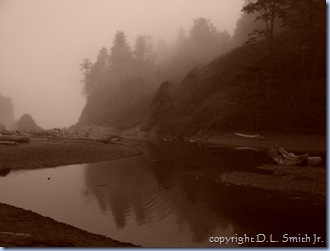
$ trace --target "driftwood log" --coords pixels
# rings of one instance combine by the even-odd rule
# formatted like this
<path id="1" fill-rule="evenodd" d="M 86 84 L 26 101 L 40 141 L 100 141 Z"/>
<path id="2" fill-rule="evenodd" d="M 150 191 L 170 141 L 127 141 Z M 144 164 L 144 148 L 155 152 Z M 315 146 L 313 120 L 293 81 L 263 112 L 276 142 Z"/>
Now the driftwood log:
<path id="1" fill-rule="evenodd" d="M 257 139 L 258 141 L 265 140 L 265 137 L 260 135 L 260 134 L 251 135 L 239 133 L 235 133 L 235 135 L 242 137 L 248 138 Z"/>
<path id="2" fill-rule="evenodd" d="M 30 140 L 30 138 L 25 136 L 21 136 L 9 135 L 0 135 L 0 141 L 5 141 L 20 142 L 29 142 Z"/>
<path id="3" fill-rule="evenodd" d="M 295 153 L 290 153 L 285 150 L 284 149 L 283 147 L 276 145 L 267 152 L 270 157 L 279 165 L 289 166 L 301 164 L 303 162 L 308 158 L 309 154 L 297 155 L 293 154 Z"/>

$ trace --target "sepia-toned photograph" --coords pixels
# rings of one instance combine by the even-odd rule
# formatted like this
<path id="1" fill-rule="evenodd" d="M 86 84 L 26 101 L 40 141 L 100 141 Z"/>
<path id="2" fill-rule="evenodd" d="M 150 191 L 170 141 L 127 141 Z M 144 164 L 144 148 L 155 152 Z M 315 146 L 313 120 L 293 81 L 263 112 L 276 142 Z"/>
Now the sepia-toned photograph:
<path id="1" fill-rule="evenodd" d="M 327 248 L 327 34 L 327 1 L 317 0 L 23 0 L 0 0 L 0 247 L 133 248 Z"/>

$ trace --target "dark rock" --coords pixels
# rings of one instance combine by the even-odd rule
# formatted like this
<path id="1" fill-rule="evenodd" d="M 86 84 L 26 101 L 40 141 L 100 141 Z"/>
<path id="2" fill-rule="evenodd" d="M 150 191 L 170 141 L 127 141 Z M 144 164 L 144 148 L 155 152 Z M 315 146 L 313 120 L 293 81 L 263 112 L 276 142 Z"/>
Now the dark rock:
<path id="1" fill-rule="evenodd" d="M 0 176 L 3 177 L 7 176 L 10 172 L 11 170 L 11 168 L 5 165 L 0 165 Z"/>
<path id="2" fill-rule="evenodd" d="M 17 130 L 22 131 L 42 131 L 43 129 L 36 124 L 36 123 L 31 116 L 32 115 L 26 114 L 24 114 L 15 124 L 14 128 Z"/>

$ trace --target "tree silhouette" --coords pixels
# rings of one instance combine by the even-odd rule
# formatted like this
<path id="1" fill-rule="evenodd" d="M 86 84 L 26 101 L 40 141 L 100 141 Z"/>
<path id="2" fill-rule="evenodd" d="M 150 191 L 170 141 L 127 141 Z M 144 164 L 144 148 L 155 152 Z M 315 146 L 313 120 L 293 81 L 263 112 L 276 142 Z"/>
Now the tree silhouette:
<path id="1" fill-rule="evenodd" d="M 122 31 L 117 31 L 113 42 L 113 46 L 111 47 L 111 51 L 109 59 L 110 67 L 111 65 L 112 70 L 117 71 L 124 71 L 127 67 L 131 61 L 132 57 L 132 55 L 130 47 L 127 42 L 126 34 Z"/>
<path id="2" fill-rule="evenodd" d="M 84 84 L 83 89 L 83 94 L 86 98 L 90 97 L 93 87 L 92 89 L 90 78 L 89 79 L 91 69 L 93 64 L 90 60 L 90 59 L 85 58 L 81 64 L 79 65 L 81 66 L 80 70 L 83 72 L 84 78 L 84 79 L 80 81 Z"/>
<path id="3" fill-rule="evenodd" d="M 153 112 L 151 115 L 153 121 L 157 123 L 161 122 L 161 121 L 166 119 L 167 115 L 171 112 L 171 108 L 173 107 L 171 92 L 172 83 L 168 81 L 164 82 L 163 81 L 157 92 L 152 104 L 154 108 Z"/>
<path id="4" fill-rule="evenodd" d="M 256 39 L 252 36 L 258 36 L 256 37 L 263 36 L 267 38 L 268 44 L 268 48 L 269 52 L 271 52 L 273 45 L 274 32 L 275 22 L 282 20 L 286 16 L 287 12 L 287 0 L 258 0 L 255 2 L 251 2 L 242 8 L 242 11 L 248 14 L 253 13 L 257 13 L 256 21 L 261 20 L 265 23 L 265 29 L 258 29 L 254 30 L 251 34 L 251 39 L 254 40 Z"/>
<path id="5" fill-rule="evenodd" d="M 135 58 L 139 63 L 149 61 L 149 62 L 153 61 L 152 42 L 152 38 L 153 37 L 149 36 L 138 35 L 136 39 L 134 53 Z"/>

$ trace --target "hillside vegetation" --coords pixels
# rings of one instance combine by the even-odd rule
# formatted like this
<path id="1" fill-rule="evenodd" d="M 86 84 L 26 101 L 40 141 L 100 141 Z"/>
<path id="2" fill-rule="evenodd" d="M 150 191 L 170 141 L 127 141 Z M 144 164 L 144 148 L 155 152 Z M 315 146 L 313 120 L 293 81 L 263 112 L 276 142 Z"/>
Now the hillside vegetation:
<path id="1" fill-rule="evenodd" d="M 110 54 L 103 47 L 95 64 L 86 59 L 82 65 L 84 76 L 84 91 L 87 101 L 79 121 L 81 125 L 105 125 L 123 129 L 139 125 L 146 131 L 154 130 L 161 134 L 187 135 L 228 130 L 238 130 L 255 132 L 266 131 L 279 131 L 318 134 L 325 134 L 326 122 L 326 4 L 319 0 L 292 1 L 288 0 L 260 0 L 246 2 L 232 38 L 226 31 L 220 31 L 206 18 L 196 18 L 187 36 L 181 28 L 176 44 L 171 47 L 162 40 L 154 47 L 151 38 L 146 36 L 138 36 L 133 52 L 127 43 L 125 33 L 117 31 Z"/>

